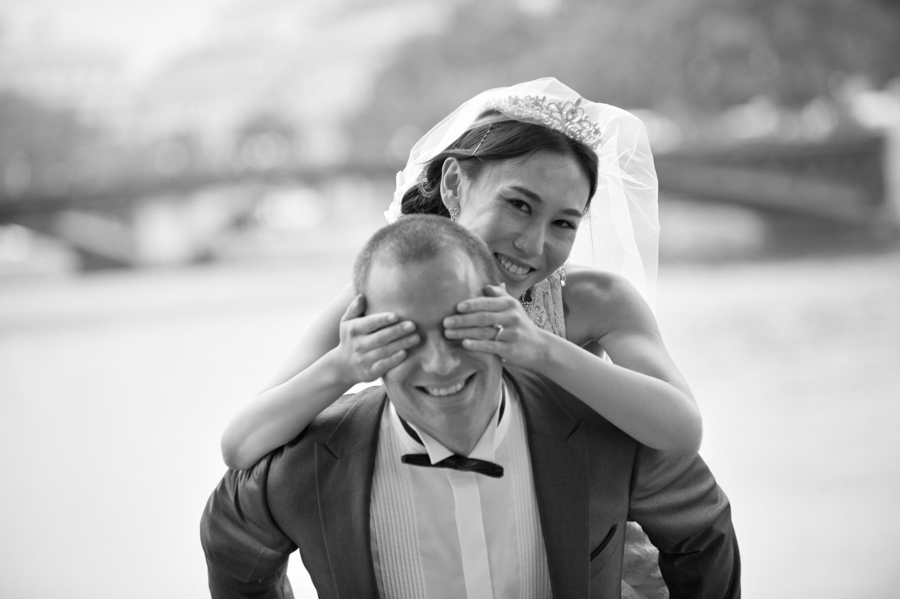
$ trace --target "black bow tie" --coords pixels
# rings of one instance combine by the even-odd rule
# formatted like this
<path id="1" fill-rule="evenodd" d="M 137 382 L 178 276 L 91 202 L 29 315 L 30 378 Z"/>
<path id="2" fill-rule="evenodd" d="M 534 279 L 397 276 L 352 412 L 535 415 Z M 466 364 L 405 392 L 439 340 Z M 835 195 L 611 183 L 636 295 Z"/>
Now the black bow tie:
<path id="1" fill-rule="evenodd" d="M 425 467 L 444 468 L 473 472 L 495 478 L 499 478 L 503 476 L 504 471 L 503 467 L 495 463 L 489 461 L 465 457 L 454 454 L 434 464 L 431 463 L 428 454 L 406 454 L 401 457 L 401 461 L 406 464 Z"/>
<path id="2" fill-rule="evenodd" d="M 428 454 L 406 454 L 401 457 L 401 461 L 406 464 L 425 467 L 444 468 L 473 472 L 495 478 L 503 477 L 504 470 L 502 466 L 489 461 L 466 457 L 454 454 L 432 465 Z M 398 414 L 401 423 L 407 434 L 419 444 L 424 445 L 420 437 L 410 425 Z M 505 391 L 499 408 L 498 425 L 503 416 L 505 408 Z"/>

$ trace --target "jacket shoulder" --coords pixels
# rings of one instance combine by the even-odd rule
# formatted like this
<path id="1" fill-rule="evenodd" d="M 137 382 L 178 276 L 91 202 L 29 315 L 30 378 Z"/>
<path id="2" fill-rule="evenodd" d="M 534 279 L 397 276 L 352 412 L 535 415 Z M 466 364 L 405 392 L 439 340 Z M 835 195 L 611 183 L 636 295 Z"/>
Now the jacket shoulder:
<path id="1" fill-rule="evenodd" d="M 344 395 L 325 409 L 294 439 L 268 456 L 273 465 L 273 470 L 281 474 L 288 472 L 307 472 L 308 466 L 314 463 L 316 448 L 322 446 L 336 455 L 348 452 L 377 440 L 377 421 L 385 402 L 386 395 L 383 386 L 366 388 L 359 393 Z"/>
<path id="2" fill-rule="evenodd" d="M 309 518 L 318 519 L 317 464 L 323 452 L 336 458 L 377 446 L 379 418 L 385 402 L 385 394 L 382 387 L 374 387 L 340 398 L 316 417 L 313 421 L 298 437 L 269 456 L 270 464 L 266 487 L 272 514 L 282 527 L 294 538 L 299 538 L 297 523 Z M 374 461 L 374 450 L 370 458 Z"/>

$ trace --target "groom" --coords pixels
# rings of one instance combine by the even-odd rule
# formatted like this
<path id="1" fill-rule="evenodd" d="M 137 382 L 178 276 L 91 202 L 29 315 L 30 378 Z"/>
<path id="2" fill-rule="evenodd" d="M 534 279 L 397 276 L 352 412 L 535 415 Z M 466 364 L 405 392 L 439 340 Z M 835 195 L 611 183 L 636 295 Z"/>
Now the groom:
<path id="1" fill-rule="evenodd" d="M 287 558 L 297 547 L 320 597 L 350 598 L 385 597 L 619 597 L 621 587 L 624 536 L 627 519 L 638 521 L 660 551 L 659 565 L 672 597 L 713 598 L 740 596 L 740 564 L 728 501 L 701 458 L 678 458 L 640 445 L 551 381 L 517 368 L 504 369 L 497 356 L 469 351 L 444 337 L 442 322 L 461 300 L 480 295 L 485 285 L 495 283 L 494 260 L 481 240 L 445 218 L 411 215 L 377 232 L 356 260 L 355 281 L 371 313 L 390 311 L 415 322 L 421 341 L 401 364 L 384 375 L 384 385 L 346 396 L 327 409 L 294 441 L 266 457 L 250 471 L 228 471 L 210 498 L 200 527 L 212 597 L 293 597 L 286 575 Z"/>

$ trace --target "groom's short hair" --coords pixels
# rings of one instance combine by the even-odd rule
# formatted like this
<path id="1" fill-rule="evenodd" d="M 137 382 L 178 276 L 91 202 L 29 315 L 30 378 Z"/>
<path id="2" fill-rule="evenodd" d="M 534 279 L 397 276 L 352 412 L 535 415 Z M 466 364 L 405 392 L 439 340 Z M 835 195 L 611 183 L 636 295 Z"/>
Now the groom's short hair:
<path id="1" fill-rule="evenodd" d="M 378 230 L 365 245 L 356 258 L 353 274 L 354 285 L 357 293 L 364 293 L 370 270 L 376 261 L 390 265 L 399 265 L 425 262 L 442 255 L 448 255 L 456 250 L 469 257 L 480 274 L 484 275 L 486 283 L 497 285 L 499 281 L 495 262 L 486 244 L 479 237 L 447 218 L 433 215 L 407 215 Z"/>

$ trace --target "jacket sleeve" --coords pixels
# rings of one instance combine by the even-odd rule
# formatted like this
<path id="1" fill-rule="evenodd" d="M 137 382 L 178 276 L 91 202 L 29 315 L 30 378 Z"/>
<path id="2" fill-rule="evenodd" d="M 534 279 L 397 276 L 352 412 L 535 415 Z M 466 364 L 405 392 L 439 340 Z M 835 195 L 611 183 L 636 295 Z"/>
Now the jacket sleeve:
<path id="1" fill-rule="evenodd" d="M 268 475 L 275 453 L 266 457 L 251 470 L 240 471 L 228 470 L 208 501 L 201 519 L 201 542 L 206 556 L 210 592 L 213 599 L 225 599 L 251 597 L 261 599 L 292 599 L 293 595 L 286 574 L 288 557 L 297 547 L 280 529 L 270 513 L 267 496 Z"/>
<path id="2" fill-rule="evenodd" d="M 641 525 L 659 551 L 659 566 L 670 592 L 671 599 L 688 598 L 711 599 L 738 599 L 740 595 L 740 560 L 737 542 L 731 519 L 730 503 L 701 457 L 685 458 L 639 446 L 633 475 L 630 517 Z"/>

